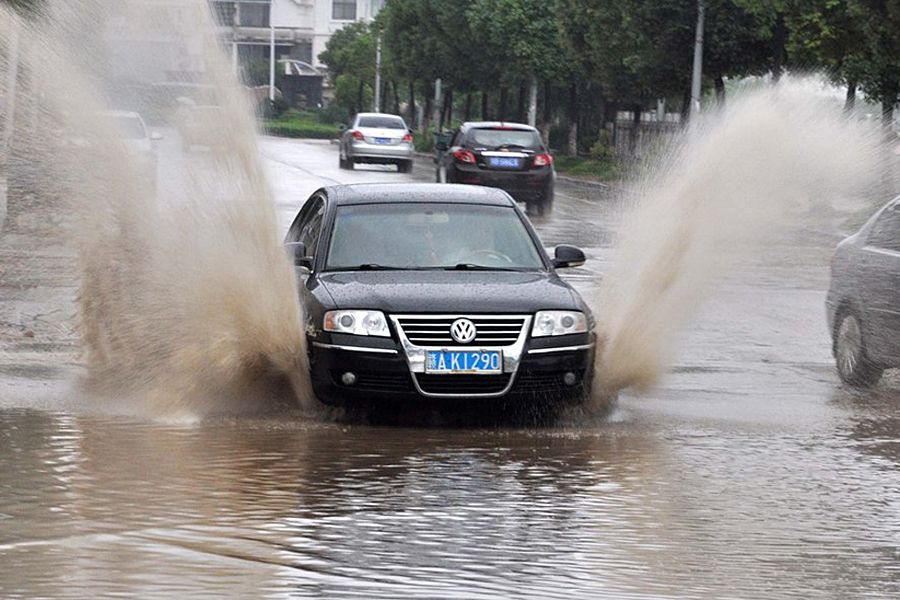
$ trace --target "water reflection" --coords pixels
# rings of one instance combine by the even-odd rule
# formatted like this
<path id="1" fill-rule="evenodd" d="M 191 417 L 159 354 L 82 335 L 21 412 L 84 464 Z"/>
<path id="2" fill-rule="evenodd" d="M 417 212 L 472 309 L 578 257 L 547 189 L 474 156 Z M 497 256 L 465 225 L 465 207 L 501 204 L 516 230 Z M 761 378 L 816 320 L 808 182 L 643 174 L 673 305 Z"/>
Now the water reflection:
<path id="1" fill-rule="evenodd" d="M 873 463 L 841 445 L 841 432 L 829 438 L 783 430 L 759 432 L 713 430 L 704 425 L 672 426 L 636 409 L 621 418 L 588 428 L 508 429 L 414 429 L 306 423 L 288 420 L 219 420 L 192 427 L 174 427 L 105 418 L 22 411 L 0 411 L 0 562 L 0 595 L 7 597 L 71 597 L 123 593 L 148 597 L 187 594 L 274 597 L 324 596 L 607 597 L 806 597 L 842 586 L 847 592 L 900 590 L 897 562 L 897 478 L 884 478 Z M 874 426 L 860 426 L 851 433 L 860 444 Z"/>

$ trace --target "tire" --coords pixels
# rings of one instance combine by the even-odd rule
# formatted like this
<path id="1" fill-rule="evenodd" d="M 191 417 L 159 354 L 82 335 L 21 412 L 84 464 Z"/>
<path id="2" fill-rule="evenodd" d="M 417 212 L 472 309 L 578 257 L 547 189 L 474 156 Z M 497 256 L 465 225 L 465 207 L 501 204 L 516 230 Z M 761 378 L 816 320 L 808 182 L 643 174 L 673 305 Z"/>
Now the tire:
<path id="1" fill-rule="evenodd" d="M 351 163 L 344 156 L 344 151 L 339 149 L 339 169 L 351 169 L 352 167 Z"/>
<path id="2" fill-rule="evenodd" d="M 840 315 L 835 326 L 834 339 L 834 352 L 838 374 L 843 382 L 853 387 L 868 388 L 878 382 L 882 375 L 883 369 L 874 364 L 868 357 L 862 327 L 859 319 L 854 312 L 845 309 Z"/>
<path id="3" fill-rule="evenodd" d="M 554 198 L 554 192 L 552 182 L 544 190 L 540 198 L 526 202 L 526 211 L 531 216 L 540 216 L 538 217 L 548 216 L 552 213 Z"/>
<path id="4" fill-rule="evenodd" d="M 411 172 L 412 168 L 412 164 L 413 164 L 411 160 L 404 160 L 406 161 L 401 161 L 397 163 L 398 171 L 400 173 L 407 173 Z"/>

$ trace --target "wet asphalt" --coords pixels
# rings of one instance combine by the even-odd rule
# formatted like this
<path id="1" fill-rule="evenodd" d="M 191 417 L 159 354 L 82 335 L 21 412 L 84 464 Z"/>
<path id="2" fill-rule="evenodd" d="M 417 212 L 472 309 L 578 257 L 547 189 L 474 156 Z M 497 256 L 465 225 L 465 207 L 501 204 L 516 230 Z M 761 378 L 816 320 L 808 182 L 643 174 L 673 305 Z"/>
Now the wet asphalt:
<path id="1" fill-rule="evenodd" d="M 871 209 L 861 208 L 810 212 L 773 244 L 726 273 L 684 329 L 671 372 L 651 391 L 623 393 L 610 415 L 569 415 L 540 427 L 511 424 L 442 426 L 433 422 L 375 425 L 364 422 L 301 419 L 293 413 L 212 419 L 190 424 L 147 419 L 82 393 L 73 303 L 77 282 L 74 261 L 62 238 L 4 233 L 0 245 L 0 598 L 164 597 L 755 598 L 900 598 L 900 378 L 890 373 L 873 391 L 846 390 L 835 375 L 823 308 L 832 249 Z M 616 228 L 633 197 L 615 188 L 558 183 L 554 215 L 534 222 L 547 247 L 568 242 L 584 248 L 590 260 L 566 276 L 583 293 L 592 294 L 610 263 Z M 260 147 L 273 187 L 282 231 L 306 198 L 320 186 L 350 182 L 432 180 L 433 168 L 424 160 L 407 176 L 382 166 L 339 171 L 336 146 L 323 142 L 262 138 Z"/>

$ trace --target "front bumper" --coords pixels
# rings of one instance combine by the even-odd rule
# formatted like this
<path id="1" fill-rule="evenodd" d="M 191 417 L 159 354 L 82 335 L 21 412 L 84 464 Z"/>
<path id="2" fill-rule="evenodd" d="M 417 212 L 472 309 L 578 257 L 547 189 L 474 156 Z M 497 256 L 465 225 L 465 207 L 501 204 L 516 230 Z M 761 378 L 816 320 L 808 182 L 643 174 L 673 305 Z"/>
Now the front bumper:
<path id="1" fill-rule="evenodd" d="M 561 402 L 578 402 L 589 392 L 593 375 L 594 333 L 531 339 L 525 332 L 520 354 L 516 357 L 511 346 L 500 347 L 504 354 L 504 373 L 496 375 L 470 374 L 430 374 L 419 368 L 402 341 L 335 334 L 310 341 L 311 378 L 314 392 L 323 403 L 333 405 L 361 402 L 370 403 L 440 401 L 471 399 L 497 400 L 501 399 Z M 353 373 L 355 381 L 349 385 L 343 380 L 344 373 Z"/>

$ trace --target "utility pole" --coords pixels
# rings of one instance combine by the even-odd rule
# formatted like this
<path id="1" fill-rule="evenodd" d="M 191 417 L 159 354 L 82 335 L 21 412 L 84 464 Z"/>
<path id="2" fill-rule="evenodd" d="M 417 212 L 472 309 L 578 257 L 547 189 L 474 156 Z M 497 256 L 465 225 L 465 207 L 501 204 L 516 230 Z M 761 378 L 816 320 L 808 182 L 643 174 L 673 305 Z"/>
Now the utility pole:
<path id="1" fill-rule="evenodd" d="M 436 129 L 440 129 L 440 121 L 442 112 L 440 104 L 441 100 L 442 82 L 439 77 L 435 82 L 435 86 L 433 114 L 433 119 Z"/>
<path id="2" fill-rule="evenodd" d="M 381 37 L 379 33 L 376 39 L 376 53 L 375 76 L 374 105 L 374 112 L 380 112 L 381 102 Z"/>
<path id="3" fill-rule="evenodd" d="M 274 103 L 275 95 L 275 26 L 270 22 L 270 48 L 269 83 L 269 100 Z"/>
<path id="4" fill-rule="evenodd" d="M 536 125 L 537 103 L 537 78 L 532 74 L 530 81 L 530 89 L 528 111 L 528 124 L 533 127 Z"/>
<path id="5" fill-rule="evenodd" d="M 704 15 L 705 11 L 704 0 L 698 0 L 697 4 L 698 10 L 693 61 L 693 67 L 691 91 L 691 103 L 690 116 L 693 117 L 699 113 L 700 105 L 703 52 L 704 22 Z"/>

